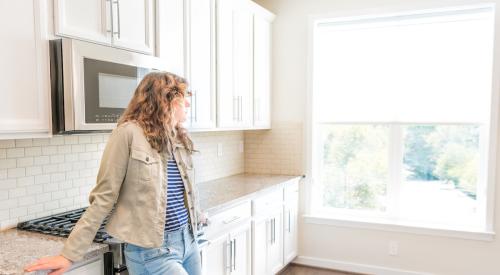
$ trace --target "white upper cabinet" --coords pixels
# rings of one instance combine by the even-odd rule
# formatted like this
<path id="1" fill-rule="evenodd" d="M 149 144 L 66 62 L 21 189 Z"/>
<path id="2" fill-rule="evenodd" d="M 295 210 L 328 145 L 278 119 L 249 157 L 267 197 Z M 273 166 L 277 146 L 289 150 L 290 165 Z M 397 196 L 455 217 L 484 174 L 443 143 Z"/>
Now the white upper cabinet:
<path id="1" fill-rule="evenodd" d="M 271 23 L 274 18 L 273 14 L 249 0 L 217 0 L 217 70 L 218 126 L 222 128 L 251 129 L 260 128 L 270 128 L 270 104 L 271 42 Z"/>
<path id="2" fill-rule="evenodd" d="M 271 23 L 275 16 L 260 7 L 255 7 L 253 26 L 254 34 L 254 62 L 253 73 L 254 77 L 253 82 L 253 93 L 254 99 L 253 120 L 255 128 L 271 128 L 271 111 L 270 113 L 271 100 Z"/>
<path id="3" fill-rule="evenodd" d="M 105 44 L 111 44 L 112 31 L 111 20 L 111 2 L 103 0 L 54 0 L 54 17 L 55 31 L 56 35 L 72 37 L 93 41 Z"/>
<path id="4" fill-rule="evenodd" d="M 113 10 L 112 16 L 113 24 L 113 44 L 116 46 L 127 49 L 131 49 L 146 53 L 153 53 L 154 47 L 154 17 L 154 0 L 112 0 Z"/>
<path id="5" fill-rule="evenodd" d="M 50 136 L 49 66 L 48 55 L 49 57 L 48 44 L 46 36 L 46 0 L 19 0 L 17 1 L 0 1 L 0 22 L 1 26 L 0 35 L 5 42 L 0 47 L 0 58 L 1 62 L 0 71 L 2 78 L 0 85 L 1 100 L 0 105 L 0 139 L 43 137 Z"/>
<path id="6" fill-rule="evenodd" d="M 155 22 L 155 17 L 154 0 L 54 0 L 55 35 L 58 35 L 91 41 L 149 54 L 154 54 Z"/>
<path id="7" fill-rule="evenodd" d="M 253 15 L 248 1 L 242 0 L 218 0 L 217 3 L 217 71 L 217 89 L 218 126 L 222 128 L 250 128 L 252 123 L 253 89 Z"/>
<path id="8" fill-rule="evenodd" d="M 186 0 L 187 6 L 186 18 L 187 26 L 187 74 L 192 94 L 191 101 L 191 106 L 188 120 L 190 129 L 194 130 L 199 129 L 211 129 L 216 127 L 216 102 L 215 61 L 215 0 Z"/>
<path id="9" fill-rule="evenodd" d="M 157 18 L 156 39 L 156 53 L 168 71 L 183 77 L 186 77 L 186 52 L 185 33 L 186 29 L 184 20 L 185 16 L 185 9 L 184 0 L 158 0 L 157 3 L 158 3 L 156 11 Z"/>

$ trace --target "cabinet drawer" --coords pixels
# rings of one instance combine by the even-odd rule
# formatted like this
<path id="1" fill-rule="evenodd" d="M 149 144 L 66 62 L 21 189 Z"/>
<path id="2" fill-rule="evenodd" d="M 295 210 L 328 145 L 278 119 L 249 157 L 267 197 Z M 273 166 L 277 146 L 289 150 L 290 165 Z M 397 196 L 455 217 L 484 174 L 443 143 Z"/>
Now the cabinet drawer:
<path id="1" fill-rule="evenodd" d="M 281 207 L 283 203 L 283 190 L 284 189 L 280 188 L 267 193 L 262 195 L 258 197 L 253 200 L 253 216 L 257 215 L 261 213 L 266 213 L 270 211 L 272 211 L 272 209 Z"/>
<path id="2" fill-rule="evenodd" d="M 240 204 L 209 217 L 208 218 L 210 222 L 209 226 L 204 230 L 207 236 L 213 237 L 219 234 L 224 233 L 231 229 L 242 222 L 251 218 L 251 204 L 250 200 Z"/>

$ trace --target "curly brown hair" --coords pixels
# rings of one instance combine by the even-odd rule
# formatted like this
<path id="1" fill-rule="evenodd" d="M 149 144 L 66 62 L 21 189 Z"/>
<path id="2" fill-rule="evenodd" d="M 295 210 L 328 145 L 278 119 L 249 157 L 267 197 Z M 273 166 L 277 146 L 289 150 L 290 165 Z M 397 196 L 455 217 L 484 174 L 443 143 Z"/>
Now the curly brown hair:
<path id="1" fill-rule="evenodd" d="M 190 153 L 194 152 L 193 143 L 186 130 L 180 123 L 173 125 L 172 119 L 175 111 L 173 107 L 176 100 L 182 100 L 187 95 L 191 93 L 187 91 L 188 83 L 184 78 L 168 72 L 151 72 L 144 77 L 137 87 L 132 98 L 124 112 L 119 119 L 117 125 L 120 125 L 128 121 L 135 121 L 143 130 L 148 141 L 153 148 L 159 151 L 166 151 L 171 155 L 171 141 L 176 139 L 181 142 Z"/>

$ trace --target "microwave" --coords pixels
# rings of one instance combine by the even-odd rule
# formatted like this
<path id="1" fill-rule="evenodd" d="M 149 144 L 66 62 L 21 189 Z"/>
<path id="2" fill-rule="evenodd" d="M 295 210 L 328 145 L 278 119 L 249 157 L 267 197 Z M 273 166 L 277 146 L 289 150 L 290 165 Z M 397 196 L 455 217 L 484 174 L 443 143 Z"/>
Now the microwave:
<path id="1" fill-rule="evenodd" d="M 118 119 L 124 111 L 133 95 L 138 84 L 147 73 L 157 70 L 163 70 L 162 63 L 159 58 L 129 51 L 77 40 L 64 38 L 62 39 L 50 40 L 50 66 L 51 86 L 52 130 L 54 134 L 65 134 L 95 132 L 108 132 L 115 128 Z"/>

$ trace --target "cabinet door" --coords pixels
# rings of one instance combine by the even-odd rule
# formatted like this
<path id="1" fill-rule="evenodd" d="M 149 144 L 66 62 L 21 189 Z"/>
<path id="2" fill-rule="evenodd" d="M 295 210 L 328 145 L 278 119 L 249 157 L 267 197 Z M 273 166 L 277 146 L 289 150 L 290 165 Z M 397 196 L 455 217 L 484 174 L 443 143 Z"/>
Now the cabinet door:
<path id="1" fill-rule="evenodd" d="M 253 14 L 250 9 L 248 1 L 244 0 L 239 0 L 234 2 L 233 15 L 233 74 L 233 85 L 234 93 L 237 97 L 236 105 L 237 115 L 237 126 L 247 128 L 252 126 L 253 120 L 252 113 L 253 115 Z"/>
<path id="2" fill-rule="evenodd" d="M 47 6 L 44 0 L 23 0 L 21 1 L 0 1 L 0 26 L 0 37 L 6 42 L 1 44 L 0 57 L 1 62 L 0 73 L 2 77 L 0 84 L 0 92 L 2 100 L 0 102 L 0 139 L 6 139 L 40 137 L 46 137 L 50 135 L 49 106 L 49 59 L 48 44 L 47 37 L 42 36 L 46 31 L 46 12 Z"/>
<path id="3" fill-rule="evenodd" d="M 270 80 L 271 70 L 271 21 L 257 14 L 254 17 L 254 66 L 253 70 L 254 74 L 254 107 L 253 112 L 254 126 L 257 128 L 270 128 L 271 120 L 270 108 L 271 96 L 271 84 Z"/>
<path id="4" fill-rule="evenodd" d="M 238 104 L 236 103 L 237 97 L 234 93 L 233 84 L 233 47 L 232 43 L 233 37 L 233 0 L 216 0 L 217 38 L 217 97 L 218 127 L 226 128 L 229 127 L 235 127 L 237 121 L 236 108 Z"/>
<path id="5" fill-rule="evenodd" d="M 118 47 L 134 50 L 145 53 L 150 54 L 154 53 L 154 19 L 155 17 L 154 0 L 112 0 L 112 7 L 113 31 L 113 44 Z"/>
<path id="6" fill-rule="evenodd" d="M 252 121 L 253 89 L 253 18 L 252 13 L 248 7 L 248 2 L 243 0 L 218 0 L 216 9 L 217 11 L 217 55 L 218 59 L 217 66 L 217 85 L 218 89 L 217 98 L 218 120 L 218 126 L 222 128 L 241 128 L 251 126 Z"/>
<path id="7" fill-rule="evenodd" d="M 229 234 L 230 242 L 230 254 L 229 254 L 232 259 L 230 259 L 231 267 L 230 266 L 231 275 L 247 275 L 251 274 L 251 227 L 250 223 L 246 223 L 248 224 L 238 229 L 234 230 Z"/>
<path id="8" fill-rule="evenodd" d="M 267 274 L 267 251 L 268 243 L 271 239 L 268 239 L 268 234 L 269 223 L 267 218 L 257 218 L 252 223 L 252 274 L 257 275 Z"/>
<path id="9" fill-rule="evenodd" d="M 283 266 L 283 229 L 282 216 L 283 218 L 282 208 L 281 211 L 277 212 L 270 217 L 269 222 L 269 234 L 270 240 L 268 248 L 268 260 L 269 258 L 268 266 L 269 274 L 276 274 Z"/>
<path id="10" fill-rule="evenodd" d="M 182 77 L 186 77 L 186 67 L 187 43 L 185 43 L 185 26 L 184 22 L 185 16 L 185 9 L 184 0 L 158 0 L 157 3 L 158 3 L 156 11 L 157 18 L 156 35 L 156 54 L 160 59 L 166 70 Z"/>
<path id="11" fill-rule="evenodd" d="M 112 30 L 111 25 L 111 1 L 103 0 L 54 0 L 54 6 L 55 34 L 57 35 L 77 38 L 96 42 L 104 44 L 111 44 L 111 34 Z"/>
<path id="12" fill-rule="evenodd" d="M 298 224 L 297 220 L 298 216 L 298 207 L 297 202 L 293 203 L 295 204 L 285 205 L 284 210 L 284 242 L 283 246 L 284 256 L 284 265 L 289 263 L 297 256 L 298 240 Z"/>
<path id="13" fill-rule="evenodd" d="M 190 122 L 189 128 L 194 129 L 204 129 L 215 128 L 216 124 L 216 112 L 215 77 L 215 36 L 214 32 L 215 28 L 215 2 L 211 0 L 190 0 L 188 3 L 188 12 L 187 16 L 188 26 L 188 42 L 189 46 L 188 63 L 188 79 L 192 93 L 191 104 L 188 121 Z"/>
<path id="14" fill-rule="evenodd" d="M 228 251 L 229 247 L 227 239 L 228 239 L 227 234 L 224 235 L 215 239 L 209 241 L 208 245 L 203 248 L 203 258 L 202 262 L 203 274 L 207 275 L 216 274 L 224 275 L 229 270 L 229 266 Z"/>

